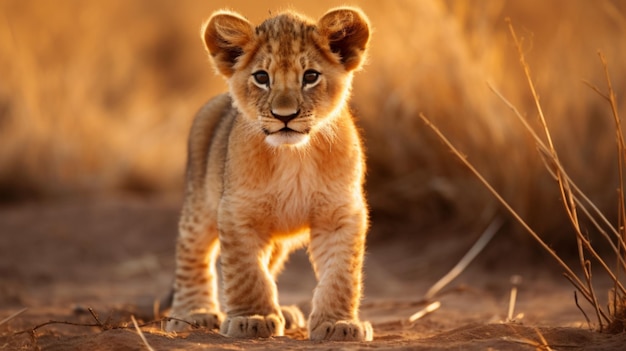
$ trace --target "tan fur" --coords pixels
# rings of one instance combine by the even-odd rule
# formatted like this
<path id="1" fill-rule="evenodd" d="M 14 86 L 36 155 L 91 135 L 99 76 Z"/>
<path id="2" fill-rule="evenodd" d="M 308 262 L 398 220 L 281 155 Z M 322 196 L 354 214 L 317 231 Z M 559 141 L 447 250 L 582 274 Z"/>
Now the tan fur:
<path id="1" fill-rule="evenodd" d="M 226 11 L 216 11 L 203 28 L 203 37 L 216 68 L 228 80 L 230 92 L 212 99 L 197 115 L 190 134 L 187 174 L 187 190 L 179 227 L 174 301 L 170 315 L 220 329 L 223 334 L 236 337 L 266 337 L 283 334 L 284 328 L 301 326 L 303 320 L 299 310 L 279 307 L 275 280 L 291 250 L 308 243 L 310 257 L 318 280 L 308 324 L 310 338 L 316 340 L 371 340 L 373 332 L 369 323 L 359 321 L 358 314 L 361 290 L 361 275 L 367 226 L 367 210 L 362 188 L 365 168 L 360 137 L 347 106 L 353 71 L 361 66 L 369 37 L 369 25 L 363 13 L 357 9 L 339 8 L 330 11 L 316 23 L 292 12 L 285 12 L 254 27 L 238 14 Z M 220 311 L 217 296 L 215 263 L 219 250 L 221 257 L 225 317 Z M 169 330 L 183 330 L 186 325 L 171 320 L 165 327 Z"/>

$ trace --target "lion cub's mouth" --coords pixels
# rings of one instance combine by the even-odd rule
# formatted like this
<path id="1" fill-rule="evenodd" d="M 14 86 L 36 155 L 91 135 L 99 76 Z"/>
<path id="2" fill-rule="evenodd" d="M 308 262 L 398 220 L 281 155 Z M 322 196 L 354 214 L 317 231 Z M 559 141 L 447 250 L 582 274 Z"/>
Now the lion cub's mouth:
<path id="1" fill-rule="evenodd" d="M 306 144 L 309 139 L 309 130 L 307 129 L 303 131 L 297 131 L 286 126 L 276 131 L 272 132 L 268 130 L 264 130 L 266 137 L 265 139 L 267 143 L 274 146 L 287 145 L 297 145 Z"/>
<path id="2" fill-rule="evenodd" d="M 268 135 L 266 136 L 277 134 L 288 134 L 292 133 L 303 134 L 308 134 L 309 130 L 307 129 L 303 131 L 301 131 L 295 130 L 285 126 L 285 127 L 275 131 L 270 131 L 267 129 L 263 129 L 264 134 Z"/>
<path id="3" fill-rule="evenodd" d="M 300 132 L 292 129 L 288 127 L 283 127 L 283 128 L 277 131 L 278 132 L 291 132 L 300 133 L 304 134 L 304 132 Z"/>

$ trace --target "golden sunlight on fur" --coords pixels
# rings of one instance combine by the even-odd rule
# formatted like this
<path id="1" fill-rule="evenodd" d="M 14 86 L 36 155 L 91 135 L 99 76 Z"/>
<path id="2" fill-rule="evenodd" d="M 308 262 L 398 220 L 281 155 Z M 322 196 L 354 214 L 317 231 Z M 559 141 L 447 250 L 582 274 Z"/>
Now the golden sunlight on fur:
<path id="1" fill-rule="evenodd" d="M 368 216 L 363 190 L 365 166 L 361 140 L 347 105 L 353 74 L 362 65 L 370 34 L 368 19 L 359 9 L 338 8 L 327 12 L 317 23 L 293 12 L 284 12 L 255 27 L 240 15 L 227 11 L 216 11 L 202 28 L 203 39 L 216 69 L 228 82 L 229 92 L 210 100 L 196 116 L 189 138 L 186 196 L 179 225 L 174 299 L 170 316 L 218 329 L 227 336 L 250 338 L 283 335 L 285 328 L 304 327 L 302 313 L 296 308 L 279 306 L 275 280 L 291 251 L 308 243 L 310 256 L 318 281 L 308 322 L 309 338 L 315 340 L 372 340 L 373 332 L 370 323 L 360 321 L 358 315 L 361 294 L 363 257 Z M 219 251 L 221 258 L 225 315 L 221 312 L 218 301 L 215 262 Z M 184 329 L 187 325 L 172 319 L 166 328 L 171 331 Z"/>

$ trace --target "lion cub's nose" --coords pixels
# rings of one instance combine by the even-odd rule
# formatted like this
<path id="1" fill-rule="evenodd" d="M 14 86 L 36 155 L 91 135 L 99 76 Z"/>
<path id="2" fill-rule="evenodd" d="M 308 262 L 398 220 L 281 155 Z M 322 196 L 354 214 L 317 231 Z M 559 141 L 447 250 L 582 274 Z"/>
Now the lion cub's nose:
<path id="1" fill-rule="evenodd" d="M 300 112 L 300 110 L 296 110 L 294 113 L 293 110 L 287 111 L 280 111 L 282 110 L 277 111 L 273 109 L 272 109 L 271 113 L 273 117 L 281 121 L 286 124 L 298 116 Z"/>
<path id="2" fill-rule="evenodd" d="M 297 99 L 293 96 L 287 93 L 283 93 L 276 96 L 273 100 L 271 106 L 271 113 L 273 117 L 281 121 L 286 124 L 295 118 L 299 115 L 300 111 L 298 107 Z"/>

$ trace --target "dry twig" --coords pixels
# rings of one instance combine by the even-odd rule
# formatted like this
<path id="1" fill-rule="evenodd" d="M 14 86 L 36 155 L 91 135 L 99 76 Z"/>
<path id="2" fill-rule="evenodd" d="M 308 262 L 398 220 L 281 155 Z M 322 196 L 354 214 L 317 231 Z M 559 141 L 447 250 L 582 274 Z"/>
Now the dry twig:
<path id="1" fill-rule="evenodd" d="M 520 337 L 503 337 L 504 340 L 514 342 L 520 344 L 527 345 L 535 347 L 536 350 L 540 350 L 551 351 L 553 350 L 548 343 L 544 336 L 538 328 L 532 328 L 535 332 L 539 338 L 539 342 L 526 337 L 520 335 L 519 330 L 512 325 L 509 325 L 514 333 Z M 570 347 L 576 347 L 573 345 L 554 345 L 554 346 L 563 348 Z"/>
<path id="2" fill-rule="evenodd" d="M 134 316 L 135 315 L 131 315 L 131 319 L 135 329 L 146 347 L 149 351 L 155 351 L 149 344 L 143 333 L 138 325 L 138 324 Z"/>
<path id="3" fill-rule="evenodd" d="M 522 281 L 522 277 L 518 275 L 515 275 L 511 277 L 512 288 L 511 289 L 509 303 L 509 307 L 507 315 L 507 322 L 510 322 L 514 320 L 513 318 L 513 314 L 514 312 L 517 299 L 518 286 L 520 285 Z"/>
<path id="4" fill-rule="evenodd" d="M 575 303 L 577 307 L 583 315 L 586 320 L 587 323 L 589 328 L 592 329 L 590 320 L 585 311 L 583 310 L 578 301 L 578 298 L 576 290 L 574 292 L 574 297 Z"/>
<path id="5" fill-rule="evenodd" d="M 412 323 L 428 314 L 440 308 L 441 304 L 439 301 L 436 301 L 431 303 L 422 309 L 415 313 L 409 317 L 409 322 L 411 322 Z"/>
<path id="6" fill-rule="evenodd" d="M 13 319 L 21 314 L 27 310 L 27 308 L 24 308 L 20 310 L 7 317 L 0 321 L 0 325 L 2 325 Z"/>
<path id="7" fill-rule="evenodd" d="M 426 293 L 424 299 L 426 300 L 430 300 L 454 279 L 466 269 L 467 267 L 473 260 L 486 246 L 502 226 L 503 222 L 502 218 L 495 218 L 490 224 L 476 242 L 453 268 L 445 275 L 436 282 Z"/>
<path id="8" fill-rule="evenodd" d="M 37 330 L 47 326 L 57 324 L 84 327 L 99 327 L 101 331 L 105 331 L 115 329 L 128 329 L 128 323 L 122 323 L 115 325 L 111 325 L 108 319 L 104 323 L 100 321 L 96 313 L 92 308 L 88 308 L 89 311 L 96 323 L 83 323 L 64 321 L 52 320 L 37 325 L 31 328 L 15 332 L 13 335 L 25 334 L 26 333 L 34 334 Z M 201 327 L 197 323 L 193 323 L 188 321 L 173 317 L 165 317 L 154 320 L 138 325 L 140 328 L 145 326 L 154 325 L 173 320 L 188 324 L 193 328 L 197 328 Z"/>

